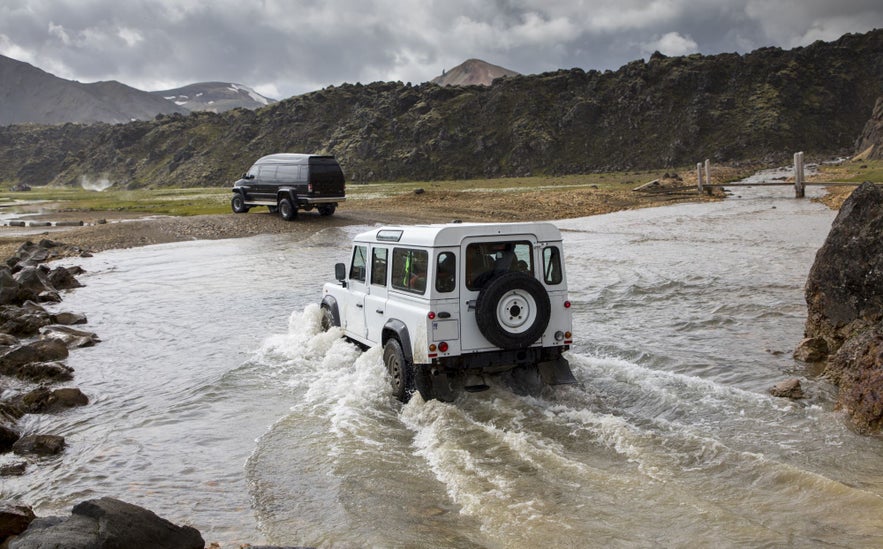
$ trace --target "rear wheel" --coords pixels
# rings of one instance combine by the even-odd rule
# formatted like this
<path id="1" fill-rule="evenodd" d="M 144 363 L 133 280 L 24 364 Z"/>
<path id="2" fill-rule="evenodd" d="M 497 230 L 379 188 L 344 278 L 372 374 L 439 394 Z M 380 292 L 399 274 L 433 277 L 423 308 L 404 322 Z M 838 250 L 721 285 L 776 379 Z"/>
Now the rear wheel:
<path id="1" fill-rule="evenodd" d="M 393 394 L 397 400 L 406 403 L 409 401 L 414 390 L 414 369 L 412 364 L 405 359 L 401 345 L 398 340 L 393 338 L 388 340 L 384 347 L 383 360 L 390 378 Z"/>
<path id="2" fill-rule="evenodd" d="M 239 193 L 235 193 L 231 201 L 231 208 L 234 213 L 244 213 L 248 212 L 250 208 L 246 205 L 243 196 Z"/>
<path id="3" fill-rule="evenodd" d="M 326 204 L 328 205 L 323 204 L 323 205 L 318 206 L 318 211 L 321 216 L 331 216 L 335 212 L 336 208 L 333 204 Z"/>
<path id="4" fill-rule="evenodd" d="M 289 221 L 294 220 L 297 216 L 297 211 L 289 198 L 284 198 L 278 201 L 278 210 L 281 216 L 284 220 Z"/>

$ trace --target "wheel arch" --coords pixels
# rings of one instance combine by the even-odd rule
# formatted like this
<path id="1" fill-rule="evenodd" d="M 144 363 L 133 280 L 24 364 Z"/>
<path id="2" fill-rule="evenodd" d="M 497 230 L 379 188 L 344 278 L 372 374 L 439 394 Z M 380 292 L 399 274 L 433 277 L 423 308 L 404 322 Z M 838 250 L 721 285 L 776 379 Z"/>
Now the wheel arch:
<path id="1" fill-rule="evenodd" d="M 413 355 L 409 332 L 406 325 L 401 321 L 397 319 L 389 319 L 385 324 L 382 330 L 381 343 L 383 347 L 389 339 L 393 338 L 398 339 L 402 349 L 403 354 L 406 360 L 413 363 Z"/>
<path id="2" fill-rule="evenodd" d="M 320 307 L 324 307 L 329 309 L 331 313 L 334 322 L 336 326 L 341 326 L 339 310 L 338 304 L 336 298 L 329 295 L 323 297 L 321 302 Z"/>

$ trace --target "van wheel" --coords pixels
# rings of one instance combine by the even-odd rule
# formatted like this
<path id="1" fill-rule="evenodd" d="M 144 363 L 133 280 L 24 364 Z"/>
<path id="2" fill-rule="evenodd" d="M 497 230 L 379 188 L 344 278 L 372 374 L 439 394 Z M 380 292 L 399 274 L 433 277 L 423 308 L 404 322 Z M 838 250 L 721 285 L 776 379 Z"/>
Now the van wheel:
<path id="1" fill-rule="evenodd" d="M 522 349 L 528 347 L 538 340 L 547 328 L 551 314 L 551 306 L 548 294 L 544 286 L 534 277 L 522 272 L 508 272 L 492 280 L 483 288 L 476 301 L 476 321 L 480 331 L 487 340 L 498 347 L 505 349 Z"/>
<path id="2" fill-rule="evenodd" d="M 390 378 L 393 394 L 396 399 L 404 403 L 409 401 L 414 390 L 414 370 L 413 365 L 405 359 L 400 343 L 396 338 L 390 338 L 384 346 L 383 360 Z"/>
<path id="3" fill-rule="evenodd" d="M 278 203 L 278 210 L 281 216 L 284 220 L 289 221 L 294 220 L 297 216 L 297 211 L 290 200 L 291 199 L 286 198 L 282 198 Z"/>
<path id="4" fill-rule="evenodd" d="M 233 213 L 244 213 L 248 212 L 250 208 L 246 205 L 244 199 L 242 195 L 238 193 L 235 193 L 231 201 L 231 205 Z"/>
<path id="5" fill-rule="evenodd" d="M 332 216 L 336 209 L 334 205 L 318 205 L 318 211 L 321 216 Z"/>

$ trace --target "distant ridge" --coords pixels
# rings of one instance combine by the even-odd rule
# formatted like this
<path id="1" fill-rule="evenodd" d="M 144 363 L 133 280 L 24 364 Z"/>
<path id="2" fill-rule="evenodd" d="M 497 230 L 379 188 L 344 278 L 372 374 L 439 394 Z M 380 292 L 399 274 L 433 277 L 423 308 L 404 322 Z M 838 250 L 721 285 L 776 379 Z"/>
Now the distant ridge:
<path id="1" fill-rule="evenodd" d="M 468 60 L 435 78 L 430 82 L 444 86 L 482 85 L 487 86 L 491 85 L 494 79 L 509 76 L 518 76 L 520 73 L 477 59 L 468 59 Z"/>
<path id="2" fill-rule="evenodd" d="M 69 122 L 88 123 L 100 122 L 117 123 L 152 119 L 158 114 L 185 113 L 189 111 L 161 98 L 115 81 L 85 84 L 59 78 L 29 64 L 0 55 L 0 125 L 27 123 L 48 124 L 60 124 Z"/>
<path id="3" fill-rule="evenodd" d="M 219 113 L 236 108 L 254 109 L 263 107 L 276 102 L 276 100 L 263 96 L 252 89 L 241 84 L 221 82 L 201 82 L 174 89 L 150 92 L 154 95 L 173 102 L 177 105 L 192 111 L 206 111 Z"/>

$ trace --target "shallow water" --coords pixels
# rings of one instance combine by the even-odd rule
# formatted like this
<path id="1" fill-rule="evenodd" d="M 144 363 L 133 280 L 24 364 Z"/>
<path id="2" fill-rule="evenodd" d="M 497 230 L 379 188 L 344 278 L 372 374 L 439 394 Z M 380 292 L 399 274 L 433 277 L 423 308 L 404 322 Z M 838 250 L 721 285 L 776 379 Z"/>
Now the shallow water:
<path id="1" fill-rule="evenodd" d="M 90 272 L 80 278 L 87 286 L 66 295 L 61 309 L 86 313 L 103 342 L 70 357 L 79 387 L 94 399 L 89 406 L 57 416 L 26 416 L 26 428 L 65 435 L 71 447 L 61 457 L 32 465 L 27 476 L 3 480 L 3 498 L 32 503 L 39 514 L 67 513 L 72 502 L 108 494 L 142 505 L 175 522 L 193 524 L 208 541 L 347 547 L 811 546 L 879 547 L 883 541 L 883 441 L 851 433 L 832 409 L 833 388 L 807 375 L 789 354 L 801 337 L 806 313 L 802 288 L 815 253 L 827 234 L 835 213 L 781 189 L 739 189 L 739 197 L 718 203 L 673 206 L 557 222 L 563 230 L 577 344 L 568 355 L 580 385 L 549 390 L 539 397 L 523 397 L 497 386 L 448 404 L 415 400 L 403 407 L 388 395 L 378 350 L 361 352 L 332 333 L 320 333 L 316 302 L 337 261 L 347 258 L 350 237 L 366 227 L 333 228 L 296 242 L 277 237 L 172 244 L 104 253 L 79 263 Z M 769 397 L 767 388 L 789 376 L 800 376 L 809 398 L 795 402 Z"/>

